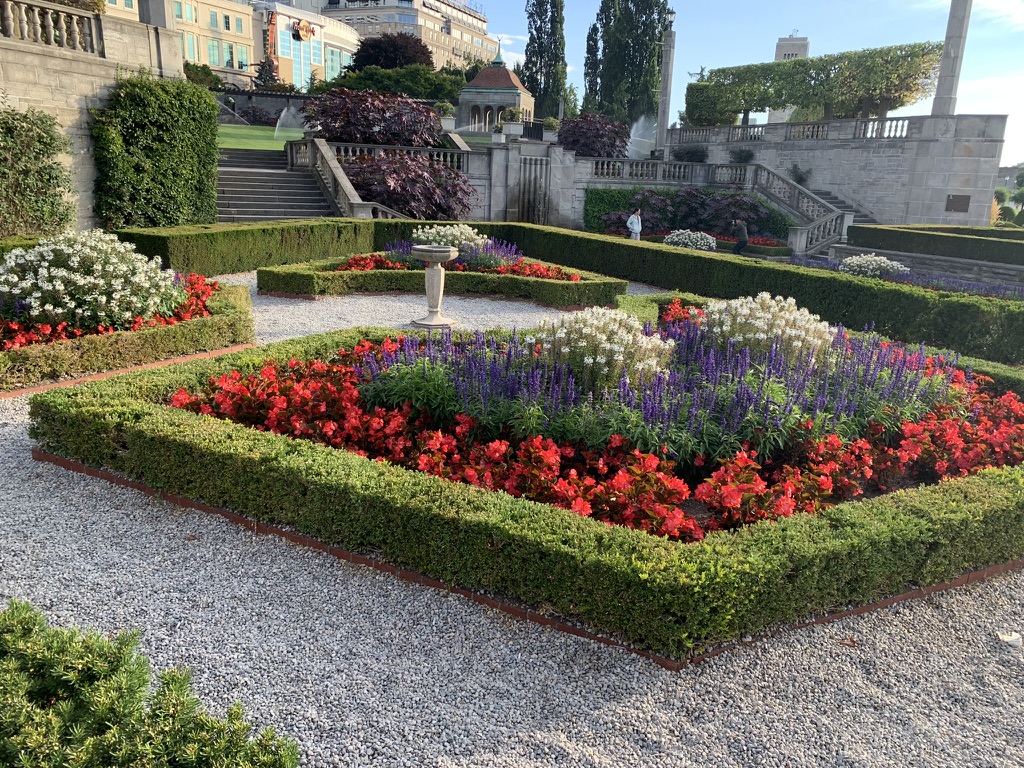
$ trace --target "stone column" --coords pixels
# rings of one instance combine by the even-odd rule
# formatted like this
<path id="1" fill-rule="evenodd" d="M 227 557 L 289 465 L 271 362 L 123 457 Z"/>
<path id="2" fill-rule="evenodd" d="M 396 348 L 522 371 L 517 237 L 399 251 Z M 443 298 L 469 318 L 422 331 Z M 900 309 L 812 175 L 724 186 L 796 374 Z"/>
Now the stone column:
<path id="1" fill-rule="evenodd" d="M 973 0 L 952 0 L 944 47 L 932 110 L 932 115 L 954 115 L 955 111 L 958 84 L 966 41 L 972 4 Z"/>
<path id="2" fill-rule="evenodd" d="M 661 84 L 656 131 L 655 156 L 660 159 L 666 160 L 667 130 L 670 119 L 669 114 L 670 108 L 672 73 L 674 62 L 675 33 L 672 27 L 676 13 L 670 9 L 667 14 L 668 23 L 662 37 Z"/>

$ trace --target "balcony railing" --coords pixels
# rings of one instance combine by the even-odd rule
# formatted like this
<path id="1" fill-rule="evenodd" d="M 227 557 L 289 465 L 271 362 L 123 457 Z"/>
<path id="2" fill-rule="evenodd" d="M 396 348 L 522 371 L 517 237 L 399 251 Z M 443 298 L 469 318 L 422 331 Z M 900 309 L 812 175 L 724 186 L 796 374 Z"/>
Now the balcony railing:
<path id="1" fill-rule="evenodd" d="M 21 0 L 0 0 L 0 33 L 7 38 L 35 44 L 55 47 L 102 56 L 102 40 L 97 33 L 99 29 L 97 15 L 91 12 L 35 0 L 28 2 Z"/>

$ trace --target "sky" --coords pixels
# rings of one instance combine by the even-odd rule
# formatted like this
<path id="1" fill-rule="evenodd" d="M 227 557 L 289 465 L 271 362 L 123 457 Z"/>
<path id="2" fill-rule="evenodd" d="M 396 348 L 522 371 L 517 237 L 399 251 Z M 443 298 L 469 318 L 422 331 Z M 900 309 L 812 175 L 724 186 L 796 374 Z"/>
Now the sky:
<path id="1" fill-rule="evenodd" d="M 712 68 L 773 61 L 777 38 L 793 35 L 809 38 L 810 56 L 905 43 L 944 40 L 950 5 L 949 0 L 762 0 L 732 0 L 713 4 L 704 0 L 668 0 L 676 14 L 676 40 L 670 113 L 673 120 L 684 107 L 686 85 L 701 67 Z M 1024 0 L 974 0 L 958 93 L 956 114 L 1009 114 L 1001 165 L 1010 166 L 1024 161 Z M 524 0 L 478 0 L 488 18 L 488 33 L 502 39 L 502 52 L 509 67 L 523 58 L 528 32 Z M 564 0 L 566 47 L 569 81 L 575 84 L 581 100 L 584 92 L 582 75 L 587 30 L 594 21 L 600 0 Z M 889 114 L 898 116 L 930 114 L 931 98 Z"/>

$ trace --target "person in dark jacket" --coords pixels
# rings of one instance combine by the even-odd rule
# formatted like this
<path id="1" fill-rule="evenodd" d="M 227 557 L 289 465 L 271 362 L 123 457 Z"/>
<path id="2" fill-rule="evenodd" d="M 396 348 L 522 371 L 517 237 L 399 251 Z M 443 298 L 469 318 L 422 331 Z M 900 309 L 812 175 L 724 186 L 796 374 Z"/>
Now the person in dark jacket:
<path id="1" fill-rule="evenodd" d="M 737 237 L 737 241 L 732 251 L 733 254 L 742 255 L 742 251 L 748 244 L 748 233 L 746 225 L 741 219 L 734 219 L 732 222 L 732 230 L 731 234 Z"/>

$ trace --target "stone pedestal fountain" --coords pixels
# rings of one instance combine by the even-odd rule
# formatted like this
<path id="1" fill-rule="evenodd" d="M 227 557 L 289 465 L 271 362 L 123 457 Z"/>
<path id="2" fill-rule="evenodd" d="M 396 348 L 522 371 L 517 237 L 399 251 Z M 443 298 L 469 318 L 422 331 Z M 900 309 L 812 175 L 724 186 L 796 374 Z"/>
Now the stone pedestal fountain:
<path id="1" fill-rule="evenodd" d="M 446 318 L 441 314 L 442 308 L 445 272 L 441 265 L 456 258 L 458 254 L 458 249 L 449 246 L 415 245 L 412 250 L 412 257 L 427 262 L 427 266 L 425 270 L 425 284 L 428 313 L 426 317 L 411 322 L 414 326 L 430 328 L 441 328 L 455 325 L 456 321 Z"/>

